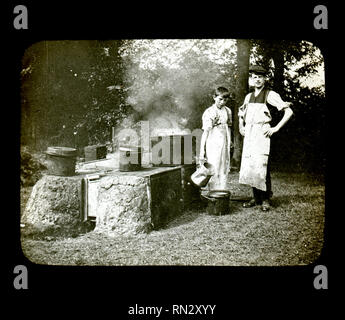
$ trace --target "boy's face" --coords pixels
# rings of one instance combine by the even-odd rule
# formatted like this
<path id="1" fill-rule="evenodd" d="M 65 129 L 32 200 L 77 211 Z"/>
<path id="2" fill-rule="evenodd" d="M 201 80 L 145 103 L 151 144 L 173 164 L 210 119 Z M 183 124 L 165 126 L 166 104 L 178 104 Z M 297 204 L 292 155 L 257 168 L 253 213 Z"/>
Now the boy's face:
<path id="1" fill-rule="evenodd" d="M 254 87 L 259 88 L 263 87 L 264 83 L 265 85 L 266 77 L 264 75 L 252 73 L 250 76 L 251 77 L 252 85 L 253 83 Z"/>
<path id="2" fill-rule="evenodd" d="M 215 105 L 219 108 L 220 108 L 226 105 L 226 103 L 228 99 L 227 97 L 224 97 L 220 95 L 218 95 L 214 97 Z"/>

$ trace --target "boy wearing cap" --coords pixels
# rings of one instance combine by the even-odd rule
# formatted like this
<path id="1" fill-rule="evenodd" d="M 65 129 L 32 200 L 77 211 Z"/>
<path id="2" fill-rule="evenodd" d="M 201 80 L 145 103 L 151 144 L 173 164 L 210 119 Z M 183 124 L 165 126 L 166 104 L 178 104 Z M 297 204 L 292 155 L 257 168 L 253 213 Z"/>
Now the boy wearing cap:
<path id="1" fill-rule="evenodd" d="M 244 137 L 240 172 L 239 183 L 250 185 L 253 190 L 253 199 L 243 204 L 246 209 L 260 204 L 263 211 L 267 211 L 271 208 L 269 200 L 272 195 L 271 186 L 270 168 L 269 164 L 270 142 L 271 136 L 282 128 L 292 116 L 293 112 L 290 107 L 291 103 L 283 101 L 279 94 L 265 87 L 267 72 L 262 66 L 252 66 L 249 70 L 250 76 L 249 80 L 254 88 L 254 92 L 250 93 L 245 97 L 243 105 L 239 109 L 239 128 L 240 132 Z M 280 121 L 272 128 L 270 124 L 272 117 L 267 104 L 277 108 L 280 111 L 284 111 L 284 114 Z"/>

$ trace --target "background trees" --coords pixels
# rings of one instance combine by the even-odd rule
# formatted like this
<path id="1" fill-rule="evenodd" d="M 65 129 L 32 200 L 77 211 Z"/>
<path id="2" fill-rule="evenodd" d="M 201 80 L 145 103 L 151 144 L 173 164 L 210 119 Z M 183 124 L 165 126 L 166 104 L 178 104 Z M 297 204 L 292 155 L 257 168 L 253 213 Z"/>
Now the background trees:
<path id="1" fill-rule="evenodd" d="M 110 140 L 111 136 L 110 128 L 125 116 L 124 93 L 122 84 L 121 61 L 118 55 L 118 47 L 121 42 L 115 41 L 45 41 L 34 44 L 26 50 L 23 60 L 23 68 L 21 73 L 22 81 L 22 130 L 21 135 L 22 143 L 30 145 L 39 150 L 43 150 L 49 145 L 56 145 L 76 147 L 82 147 L 86 145 Z"/>
<path id="2" fill-rule="evenodd" d="M 281 41 L 237 39 L 188 39 L 184 40 L 128 40 L 106 41 L 45 41 L 34 44 L 24 52 L 22 73 L 22 122 L 21 143 L 42 151 L 49 145 L 73 146 L 79 149 L 88 144 L 103 143 L 111 141 L 111 127 L 131 126 L 139 120 L 150 120 L 153 126 L 167 126 L 178 130 L 200 128 L 202 111 L 212 104 L 212 94 L 215 87 L 220 85 L 228 87 L 233 95 L 229 105 L 233 110 L 234 140 L 233 165 L 239 165 L 242 139 L 238 132 L 237 112 L 248 90 L 248 63 L 260 63 L 269 68 L 273 76 L 270 84 L 285 100 L 293 102 L 294 117 L 276 137 L 272 156 L 279 161 L 280 166 L 285 163 L 291 168 L 302 169 L 322 169 L 324 165 L 325 103 L 324 78 L 318 84 L 313 77 L 312 86 L 304 85 L 311 76 L 323 70 L 323 58 L 314 45 L 305 41 Z"/>

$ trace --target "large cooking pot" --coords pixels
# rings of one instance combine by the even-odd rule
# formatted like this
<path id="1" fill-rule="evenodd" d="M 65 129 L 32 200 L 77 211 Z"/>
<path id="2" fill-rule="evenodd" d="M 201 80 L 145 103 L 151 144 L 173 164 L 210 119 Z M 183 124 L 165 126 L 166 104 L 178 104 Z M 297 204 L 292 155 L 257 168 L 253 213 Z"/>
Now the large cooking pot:
<path id="1" fill-rule="evenodd" d="M 50 146 L 45 153 L 46 155 L 46 162 L 48 170 L 48 174 L 52 175 L 63 176 L 73 176 L 75 173 L 77 150 L 74 148 L 54 146 Z"/>
<path id="2" fill-rule="evenodd" d="M 122 171 L 137 171 L 141 169 L 142 148 L 137 146 L 130 146 L 126 145 L 124 146 L 120 146 L 119 149 L 119 170 Z"/>
<path id="3" fill-rule="evenodd" d="M 229 207 L 230 199 L 230 191 L 226 190 L 211 190 L 207 193 L 201 196 L 208 200 L 207 212 L 212 215 L 224 215 L 229 213 L 230 211 L 230 205 Z"/>

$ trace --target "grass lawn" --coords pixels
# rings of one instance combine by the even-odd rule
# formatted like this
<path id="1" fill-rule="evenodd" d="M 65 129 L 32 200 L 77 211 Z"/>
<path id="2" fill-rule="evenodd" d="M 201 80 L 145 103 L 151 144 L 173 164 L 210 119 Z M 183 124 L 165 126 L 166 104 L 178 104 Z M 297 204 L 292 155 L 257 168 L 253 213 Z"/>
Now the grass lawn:
<path id="1" fill-rule="evenodd" d="M 43 237 L 39 238 L 23 236 L 21 240 L 23 252 L 28 259 L 38 264 L 59 265 L 195 265 L 210 266 L 214 265 L 231 266 L 258 266 L 303 265 L 312 263 L 320 255 L 324 240 L 324 206 L 325 190 L 322 176 L 300 173 L 288 173 L 272 172 L 273 195 L 271 211 L 262 212 L 259 207 L 244 209 L 241 201 L 230 201 L 231 214 L 221 216 L 214 216 L 206 214 L 206 209 L 201 207 L 186 211 L 163 229 L 140 235 L 111 237 L 92 231 L 73 238 L 53 237 Z M 251 196 L 251 188 L 238 184 L 238 173 L 231 173 L 229 186 L 233 197 L 244 198 Z M 21 191 L 22 197 L 22 209 L 30 193 L 30 188 Z"/>

